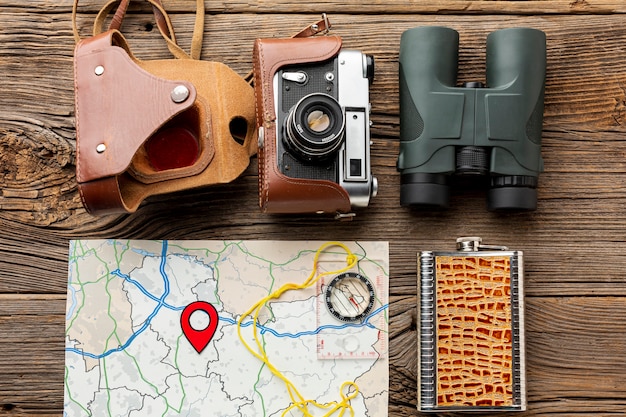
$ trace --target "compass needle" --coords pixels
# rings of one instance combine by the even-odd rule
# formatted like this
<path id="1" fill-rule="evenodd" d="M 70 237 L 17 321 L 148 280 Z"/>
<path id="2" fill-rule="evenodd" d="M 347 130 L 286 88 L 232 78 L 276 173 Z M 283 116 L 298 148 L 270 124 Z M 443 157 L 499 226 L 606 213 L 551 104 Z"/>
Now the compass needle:
<path id="1" fill-rule="evenodd" d="M 363 320 L 370 312 L 374 306 L 375 298 L 375 292 L 372 283 L 364 276 L 360 274 L 352 272 L 345 272 L 335 277 L 327 286 L 325 298 L 327 307 L 330 313 L 336 318 L 343 321 L 351 322 Z"/>

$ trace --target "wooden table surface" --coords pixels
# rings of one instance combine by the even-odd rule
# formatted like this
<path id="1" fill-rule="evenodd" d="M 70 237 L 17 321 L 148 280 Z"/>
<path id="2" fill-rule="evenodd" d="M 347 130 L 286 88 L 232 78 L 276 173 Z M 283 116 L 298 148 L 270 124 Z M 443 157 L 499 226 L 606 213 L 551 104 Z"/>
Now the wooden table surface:
<path id="1" fill-rule="evenodd" d="M 1 0 L 0 11 L 0 415 L 61 415 L 63 409 L 64 335 L 68 240 L 78 238 L 192 239 L 255 239 L 386 240 L 390 242 L 391 355 L 389 416 L 416 416 L 416 253 L 420 250 L 452 250 L 456 236 L 481 235 L 486 243 L 505 245 L 525 252 L 528 411 L 520 415 L 623 415 L 626 411 L 626 71 L 626 2 L 615 0 L 515 1 L 378 0 L 307 2 L 253 0 L 221 2 L 205 0 L 207 15 L 202 59 L 224 62 L 243 75 L 250 69 L 253 40 L 258 37 L 288 36 L 327 12 L 345 46 L 375 55 L 376 74 L 371 93 L 373 128 L 372 166 L 381 186 L 377 197 L 349 223 L 312 216 L 282 216 L 262 214 L 257 207 L 257 162 L 255 157 L 246 172 L 232 184 L 152 198 L 133 215 L 93 217 L 82 208 L 76 185 L 72 59 L 74 43 L 71 28 L 72 0 Z M 459 81 L 484 80 L 485 36 L 495 29 L 517 26 L 531 26 L 546 32 L 548 61 L 543 132 L 544 173 L 540 176 L 538 210 L 528 213 L 495 214 L 486 211 L 485 193 L 475 189 L 454 190 L 450 210 L 439 212 L 416 211 L 399 207 L 399 175 L 395 167 L 399 146 L 398 55 L 401 32 L 419 25 L 445 25 L 460 31 Z M 143 59 L 171 57 L 155 28 L 148 3 L 134 2 L 123 28 L 135 53 Z M 188 50 L 192 31 L 194 0 L 162 0 L 172 18 L 181 45 Z M 79 3 L 78 26 L 85 37 L 103 0 L 86 0 Z"/>

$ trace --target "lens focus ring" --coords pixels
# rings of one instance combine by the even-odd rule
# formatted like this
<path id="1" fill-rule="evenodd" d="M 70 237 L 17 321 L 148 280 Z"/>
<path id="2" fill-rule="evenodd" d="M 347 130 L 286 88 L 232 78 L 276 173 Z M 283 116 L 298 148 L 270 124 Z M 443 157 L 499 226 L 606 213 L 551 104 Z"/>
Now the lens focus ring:
<path id="1" fill-rule="evenodd" d="M 285 144 L 298 155 L 309 161 L 319 159 L 323 159 L 332 155 L 337 151 L 343 142 L 343 136 L 345 125 L 345 120 L 343 110 L 337 101 L 329 95 L 316 93 L 303 97 L 290 111 L 286 121 Z"/>

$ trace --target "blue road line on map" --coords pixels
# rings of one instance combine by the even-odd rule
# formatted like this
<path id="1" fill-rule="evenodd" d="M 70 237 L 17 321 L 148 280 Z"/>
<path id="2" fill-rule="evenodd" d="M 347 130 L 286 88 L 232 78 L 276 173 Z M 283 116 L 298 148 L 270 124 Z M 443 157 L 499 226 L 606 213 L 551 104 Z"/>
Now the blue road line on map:
<path id="1" fill-rule="evenodd" d="M 127 282 L 134 285 L 138 289 L 147 297 L 156 302 L 160 302 L 159 298 L 153 295 L 147 290 L 137 281 L 133 279 L 128 275 L 123 273 L 118 269 L 111 272 L 111 274 L 123 279 Z M 179 307 L 173 306 L 167 303 L 163 302 L 163 307 L 175 311 L 182 311 L 185 307 Z"/>
<path id="2" fill-rule="evenodd" d="M 170 289 L 169 280 L 165 271 L 166 260 L 168 241 L 164 239 L 161 254 L 161 261 L 159 269 L 164 281 L 164 291 L 161 297 L 155 301 L 159 302 L 153 311 L 144 322 L 140 329 L 133 333 L 124 344 L 114 349 L 111 349 L 101 354 L 97 355 L 74 348 L 66 348 L 66 351 L 72 352 L 95 359 L 100 359 L 108 356 L 114 353 L 125 350 L 135 339 L 138 336 L 147 329 L 150 324 L 152 319 L 156 316 L 161 308 L 165 306 L 165 298 L 169 295 Z"/>
<path id="3" fill-rule="evenodd" d="M 157 255 L 144 249 L 132 248 L 131 247 L 131 251 L 140 255 L 144 257 L 154 257 Z"/>
<path id="4" fill-rule="evenodd" d="M 71 294 L 70 296 L 71 304 L 67 309 L 66 318 L 66 320 L 69 320 L 72 316 L 77 305 L 76 290 L 73 286 L 69 285 L 68 287 Z"/>
<path id="5" fill-rule="evenodd" d="M 257 324 L 257 326 L 260 330 L 261 334 L 269 333 L 280 338 L 291 338 L 293 339 L 305 336 L 311 336 L 319 334 L 322 330 L 339 330 L 347 328 L 355 328 L 368 327 L 373 329 L 377 327 L 369 322 L 369 320 L 381 312 L 388 308 L 388 303 L 373 312 L 361 323 L 344 323 L 340 325 L 323 325 L 314 330 L 306 331 L 295 333 L 281 333 L 271 328 Z M 220 317 L 220 320 L 224 321 L 230 324 L 235 324 L 238 322 L 230 318 L 226 318 Z M 255 322 L 250 321 L 240 324 L 243 328 L 252 326 Z"/>
<path id="6" fill-rule="evenodd" d="M 115 353 L 120 352 L 128 348 L 135 339 L 138 336 L 148 328 L 152 320 L 158 313 L 162 307 L 175 311 L 182 311 L 184 306 L 177 307 L 168 304 L 164 301 L 170 292 L 170 284 L 169 279 L 165 270 L 167 255 L 168 242 L 164 239 L 161 254 L 161 261 L 159 269 L 164 282 L 164 292 L 159 299 L 150 293 L 137 281 L 124 274 L 118 269 L 112 272 L 112 274 L 135 286 L 145 295 L 152 300 L 158 303 L 153 311 L 144 322 L 140 329 L 133 333 L 124 344 L 114 349 L 111 349 L 101 354 L 95 354 L 87 352 L 74 348 L 65 348 L 66 352 L 71 352 L 94 359 L 101 359 Z M 363 322 L 359 323 L 345 323 L 338 325 L 323 325 L 314 330 L 306 331 L 295 333 L 281 333 L 272 328 L 257 324 L 261 334 L 269 333 L 279 338 L 290 338 L 294 339 L 305 336 L 313 336 L 318 334 L 324 330 L 339 330 L 347 328 L 357 328 L 364 327 L 375 328 L 377 327 L 370 323 L 370 319 L 387 309 L 389 305 L 385 304 L 377 309 L 367 316 Z M 237 324 L 237 320 L 220 316 L 219 320 L 227 323 L 233 325 Z M 253 321 L 242 322 L 241 327 L 245 328 L 254 325 Z"/>

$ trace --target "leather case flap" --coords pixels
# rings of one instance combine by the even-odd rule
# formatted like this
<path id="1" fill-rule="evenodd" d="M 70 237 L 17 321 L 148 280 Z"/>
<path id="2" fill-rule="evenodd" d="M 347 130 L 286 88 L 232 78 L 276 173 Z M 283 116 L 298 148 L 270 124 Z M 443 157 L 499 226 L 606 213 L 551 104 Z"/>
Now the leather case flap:
<path id="1" fill-rule="evenodd" d="M 248 167 L 250 156 L 256 154 L 257 146 L 254 123 L 254 92 L 251 86 L 226 65 L 220 63 L 194 60 L 157 60 L 155 61 L 140 61 L 140 65 L 152 73 L 165 78 L 177 76 L 183 77 L 197 86 L 198 101 L 206 102 L 205 106 L 211 109 L 211 130 L 216 138 L 212 143 L 215 148 L 214 156 L 210 164 L 196 175 L 166 180 L 149 184 L 139 183 L 136 179 L 125 174 L 120 176 L 120 189 L 127 211 L 135 211 L 143 199 L 153 195 L 162 194 L 214 184 L 232 182 Z M 241 123 L 241 132 L 232 125 Z"/>
<path id="2" fill-rule="evenodd" d="M 177 114 L 192 106 L 196 98 L 196 90 L 191 82 L 170 80 L 159 78 L 141 68 L 132 58 L 127 49 L 114 45 L 114 37 L 118 40 L 124 38 L 116 31 L 109 31 L 82 41 L 76 47 L 74 63 L 75 67 L 75 85 L 77 145 L 77 182 L 84 182 L 120 174 L 126 170 L 138 149 L 158 128 Z M 171 97 L 172 91 L 181 85 L 187 88 L 189 95 L 184 101 L 177 103 Z M 90 117 L 80 117 L 87 113 Z"/>

